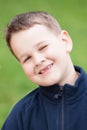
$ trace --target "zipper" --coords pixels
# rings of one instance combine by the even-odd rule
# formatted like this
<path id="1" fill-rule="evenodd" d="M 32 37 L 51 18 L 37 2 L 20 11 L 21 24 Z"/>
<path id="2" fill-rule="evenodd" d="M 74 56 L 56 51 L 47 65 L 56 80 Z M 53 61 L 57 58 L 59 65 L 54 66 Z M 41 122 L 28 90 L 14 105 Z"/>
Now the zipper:
<path id="1" fill-rule="evenodd" d="M 63 88 L 60 88 L 59 93 L 59 94 L 61 97 L 61 130 L 64 130 L 64 99 Z"/>

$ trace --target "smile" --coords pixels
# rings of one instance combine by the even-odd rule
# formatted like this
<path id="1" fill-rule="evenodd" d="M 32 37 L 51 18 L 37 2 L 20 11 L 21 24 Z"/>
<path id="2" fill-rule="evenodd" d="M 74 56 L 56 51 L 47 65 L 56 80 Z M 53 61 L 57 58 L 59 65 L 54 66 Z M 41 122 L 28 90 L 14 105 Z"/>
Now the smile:
<path id="1" fill-rule="evenodd" d="M 40 70 L 39 74 L 45 74 L 52 68 L 53 64 L 54 63 L 50 64 L 42 69 Z"/>

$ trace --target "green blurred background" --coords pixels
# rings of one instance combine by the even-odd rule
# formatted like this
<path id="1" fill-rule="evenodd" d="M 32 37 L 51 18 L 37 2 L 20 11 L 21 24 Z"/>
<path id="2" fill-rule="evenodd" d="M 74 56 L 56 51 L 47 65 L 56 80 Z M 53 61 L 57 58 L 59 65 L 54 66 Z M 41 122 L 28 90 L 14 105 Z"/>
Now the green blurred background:
<path id="1" fill-rule="evenodd" d="M 52 14 L 59 22 L 62 28 L 68 31 L 73 41 L 73 51 L 71 52 L 71 56 L 74 64 L 81 66 L 87 71 L 87 63 L 86 59 L 87 51 L 87 0 L 25 0 L 27 1 L 21 0 L 22 1 L 14 0 L 0 0 L 0 127 L 1 127 L 8 114 L 12 108 L 15 103 L 26 94 L 37 86 L 33 83 L 27 78 L 19 64 L 16 60 L 11 54 L 7 47 L 5 42 L 4 37 L 3 31 L 6 26 L 11 19 L 17 14 L 30 11 L 35 11 L 37 10 L 46 11 Z"/>

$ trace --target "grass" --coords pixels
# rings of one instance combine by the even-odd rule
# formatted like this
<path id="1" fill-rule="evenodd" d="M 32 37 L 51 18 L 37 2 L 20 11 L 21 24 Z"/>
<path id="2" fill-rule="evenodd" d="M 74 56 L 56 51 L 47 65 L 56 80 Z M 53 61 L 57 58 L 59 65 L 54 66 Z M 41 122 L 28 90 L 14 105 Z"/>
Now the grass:
<path id="1" fill-rule="evenodd" d="M 51 0 L 33 0 L 25 1 L 21 0 L 21 2 L 17 0 L 11 1 L 12 0 L 5 1 L 7 0 L 0 0 L 0 127 L 1 127 L 3 123 L 11 109 L 14 104 L 27 93 L 36 87 L 36 85 L 29 80 L 26 76 L 22 70 L 22 69 L 19 64 L 16 60 L 11 54 L 8 49 L 5 43 L 3 31 L 8 22 L 17 14 L 24 12 L 30 11 L 41 10 L 46 11 L 50 13 L 58 20 L 61 25 L 62 28 L 67 30 L 71 36 L 73 40 L 73 50 L 71 54 L 71 58 L 72 58 L 74 64 L 82 66 L 87 72 L 87 64 L 86 60 L 87 48 L 87 16 L 86 18 L 87 12 L 87 1 L 85 0 L 65 0 L 55 0 L 57 1 Z"/>

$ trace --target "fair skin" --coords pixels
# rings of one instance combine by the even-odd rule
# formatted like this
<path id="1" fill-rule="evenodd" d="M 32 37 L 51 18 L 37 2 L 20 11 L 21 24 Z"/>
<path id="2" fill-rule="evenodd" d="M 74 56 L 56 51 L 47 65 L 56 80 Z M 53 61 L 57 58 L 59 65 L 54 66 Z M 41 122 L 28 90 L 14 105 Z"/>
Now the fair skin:
<path id="1" fill-rule="evenodd" d="M 71 84 L 73 85 L 78 76 L 74 69 L 73 65 L 70 58 L 69 53 L 71 52 L 72 48 L 72 41 L 70 37 L 67 32 L 62 30 L 60 33 L 61 34 L 56 35 L 46 27 L 43 25 L 34 25 L 34 26 L 26 30 L 23 30 L 12 35 L 11 40 L 11 46 L 13 51 L 19 60 L 22 67 L 24 71 L 29 78 L 31 80 L 37 84 L 40 85 L 45 86 L 49 86 L 54 84 L 58 84 L 62 86 L 67 83 Z"/>

